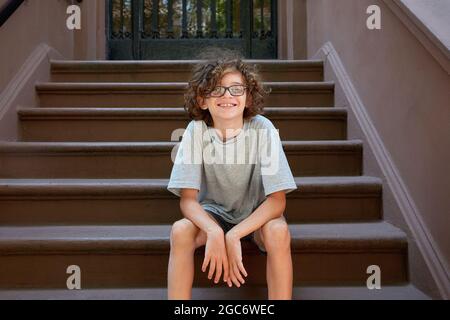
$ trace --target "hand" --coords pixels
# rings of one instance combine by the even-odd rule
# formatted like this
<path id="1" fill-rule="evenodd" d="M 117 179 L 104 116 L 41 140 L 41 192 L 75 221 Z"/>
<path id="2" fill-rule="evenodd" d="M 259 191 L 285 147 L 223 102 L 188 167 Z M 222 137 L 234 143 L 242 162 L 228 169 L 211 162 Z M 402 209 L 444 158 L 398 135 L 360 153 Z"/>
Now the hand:
<path id="1" fill-rule="evenodd" d="M 209 263 L 210 267 L 208 277 L 211 280 L 216 270 L 216 275 L 214 281 L 216 284 L 219 282 L 223 269 L 224 275 L 224 282 L 229 277 L 228 266 L 228 261 L 225 243 L 223 230 L 221 228 L 217 228 L 207 234 L 207 239 L 205 247 L 205 256 L 202 267 L 202 272 L 205 272 Z"/>
<path id="2" fill-rule="evenodd" d="M 231 280 L 239 288 L 242 282 L 243 285 L 245 282 L 244 278 L 242 277 L 241 272 L 246 278 L 248 275 L 243 265 L 242 258 L 242 250 L 240 238 L 235 235 L 231 230 L 225 235 L 227 252 L 229 264 L 229 269 L 230 279 L 227 280 L 229 287 L 232 287 Z"/>

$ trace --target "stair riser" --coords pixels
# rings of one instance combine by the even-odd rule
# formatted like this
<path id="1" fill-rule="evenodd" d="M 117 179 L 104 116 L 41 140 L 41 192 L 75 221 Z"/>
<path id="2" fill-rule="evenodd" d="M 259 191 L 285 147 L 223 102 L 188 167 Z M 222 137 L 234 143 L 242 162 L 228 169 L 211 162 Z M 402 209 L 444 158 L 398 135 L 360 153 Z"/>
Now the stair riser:
<path id="1" fill-rule="evenodd" d="M 80 119 L 78 120 L 64 119 L 44 120 L 21 120 L 21 141 L 41 141 L 56 142 L 83 141 L 87 142 L 92 141 L 117 141 L 128 142 L 135 141 L 171 141 L 171 135 L 174 130 L 186 127 L 189 121 L 185 120 L 149 119 L 116 119 L 109 120 L 95 119 Z M 279 129 L 280 136 L 282 140 L 296 140 L 300 141 L 313 140 L 345 140 L 347 137 L 346 133 L 347 127 L 345 118 L 338 118 L 334 119 L 326 118 L 322 119 L 318 118 L 316 119 L 304 119 L 272 120 L 275 127 Z"/>
<path id="2" fill-rule="evenodd" d="M 173 197 L 167 193 L 167 197 L 133 196 L 131 192 L 128 196 L 117 194 L 108 198 L 104 196 L 57 196 L 49 197 L 44 195 L 33 197 L 19 196 L 14 199 L 4 197 L 0 198 L 0 225 L 88 225 L 121 225 L 156 224 L 171 224 L 182 217 L 179 207 L 179 198 Z M 287 195 L 287 203 L 285 215 L 290 223 L 313 222 L 371 221 L 381 219 L 381 194 L 375 192 L 371 194 L 333 193 L 324 192 L 313 194 L 305 194 L 295 191 Z"/>
<path id="3" fill-rule="evenodd" d="M 175 90 L 167 91 L 163 93 L 149 90 L 147 91 L 133 92 L 107 91 L 103 92 L 87 91 L 66 91 L 62 90 L 58 92 L 38 92 L 41 107 L 180 107 L 184 105 L 183 95 L 185 90 Z M 269 96 L 265 105 L 267 107 L 275 107 L 279 106 L 288 107 L 334 107 L 334 95 L 332 90 L 314 90 L 303 92 L 303 90 L 278 92 L 275 89 Z"/>
<path id="4" fill-rule="evenodd" d="M 169 153 L 165 152 L 158 153 L 141 151 L 143 152 L 104 152 L 91 154 L 87 153 L 78 154 L 58 152 L 39 155 L 31 153 L 17 155 L 5 154 L 0 154 L 0 178 L 143 178 L 169 178 L 173 163 Z M 339 152 L 333 151 L 328 152 L 324 151 L 286 152 L 290 167 L 294 176 L 353 176 L 361 174 L 361 150 Z"/>
<path id="5" fill-rule="evenodd" d="M 0 288 L 66 288 L 66 282 L 69 275 L 65 273 L 69 265 L 78 265 L 81 269 L 81 288 L 163 287 L 167 285 L 168 252 L 151 255 L 125 254 L 108 255 L 90 254 L 75 255 L 68 253 L 61 255 L 35 255 L 13 256 L 0 256 Z M 399 250 L 391 252 L 330 252 L 326 253 L 314 252 L 293 253 L 294 279 L 294 285 L 317 284 L 364 285 L 369 275 L 366 273 L 367 267 L 374 264 L 380 266 L 382 273 L 382 285 L 407 282 L 405 253 Z M 257 253 L 245 253 L 244 264 L 249 275 L 245 285 L 266 285 L 265 267 L 266 263 L 266 257 Z M 196 258 L 196 274 L 194 286 L 208 286 L 215 285 L 199 270 L 203 259 L 203 249 L 199 249 Z"/>
<path id="6" fill-rule="evenodd" d="M 124 73 L 120 72 L 90 73 L 79 72 L 63 73 L 53 73 L 51 79 L 55 82 L 185 82 L 189 81 L 192 76 L 190 70 L 161 69 L 156 72 L 128 72 Z M 323 75 L 322 68 L 316 68 L 316 69 L 293 71 L 282 71 L 276 72 L 262 69 L 260 73 L 263 79 L 269 79 L 276 82 L 289 82 L 300 81 L 305 82 L 312 81 L 314 82 L 323 81 Z"/>

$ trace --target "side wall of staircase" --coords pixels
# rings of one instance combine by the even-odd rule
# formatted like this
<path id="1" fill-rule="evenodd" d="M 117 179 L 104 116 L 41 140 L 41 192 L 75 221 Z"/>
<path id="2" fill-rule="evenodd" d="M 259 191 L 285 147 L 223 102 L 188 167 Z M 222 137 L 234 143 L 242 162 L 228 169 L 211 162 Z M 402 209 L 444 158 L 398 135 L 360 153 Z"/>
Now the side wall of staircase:
<path id="1" fill-rule="evenodd" d="M 450 298 L 449 264 L 450 260 L 450 240 L 447 228 L 449 222 L 450 202 L 448 196 L 450 181 L 448 166 L 450 162 L 450 111 L 449 107 L 450 95 L 450 44 L 442 36 L 448 29 L 443 31 L 441 26 L 448 25 L 450 5 L 440 2 L 441 8 L 432 2 L 418 2 L 398 0 L 388 1 L 308 1 L 308 56 L 325 60 L 325 79 L 336 81 L 336 105 L 349 107 L 349 136 L 361 138 L 368 147 L 364 160 L 365 172 L 382 177 L 384 182 L 384 210 L 384 218 L 407 231 L 414 245 L 410 247 L 410 262 L 412 282 L 434 297 Z M 366 25 L 366 10 L 369 5 L 378 5 L 381 10 L 381 30 L 367 30 Z M 421 4 L 420 12 L 423 17 L 414 15 L 418 8 L 408 7 Z"/>

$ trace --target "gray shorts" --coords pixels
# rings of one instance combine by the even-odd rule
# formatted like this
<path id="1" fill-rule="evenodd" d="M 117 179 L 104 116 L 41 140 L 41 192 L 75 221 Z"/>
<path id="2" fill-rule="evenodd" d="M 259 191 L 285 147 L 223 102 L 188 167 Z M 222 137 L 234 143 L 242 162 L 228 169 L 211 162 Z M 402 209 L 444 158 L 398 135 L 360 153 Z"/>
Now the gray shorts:
<path id="1" fill-rule="evenodd" d="M 235 224 L 229 222 L 223 219 L 223 217 L 219 216 L 219 215 L 207 210 L 204 210 L 209 214 L 216 220 L 223 230 L 225 234 L 235 226 Z M 256 232 L 253 232 L 248 235 L 242 238 L 241 240 L 253 242 L 257 247 L 258 249 L 262 254 L 267 255 L 267 252 L 261 247 L 260 246 L 255 239 Z"/>

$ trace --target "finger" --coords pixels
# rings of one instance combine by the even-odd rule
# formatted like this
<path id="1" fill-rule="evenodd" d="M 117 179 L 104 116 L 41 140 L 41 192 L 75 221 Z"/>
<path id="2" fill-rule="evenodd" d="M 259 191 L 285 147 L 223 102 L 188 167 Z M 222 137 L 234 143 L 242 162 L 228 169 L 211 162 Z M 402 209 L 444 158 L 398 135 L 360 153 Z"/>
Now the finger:
<path id="1" fill-rule="evenodd" d="M 210 257 L 209 255 L 205 255 L 205 256 L 202 267 L 202 272 L 205 272 L 210 261 Z"/>
<path id="2" fill-rule="evenodd" d="M 214 281 L 217 284 L 219 281 L 222 274 L 222 259 L 221 259 L 217 262 L 216 269 L 216 275 Z"/>
<path id="3" fill-rule="evenodd" d="M 241 284 L 235 276 L 233 275 L 231 278 L 232 283 L 237 287 L 239 288 L 241 285 Z"/>
<path id="4" fill-rule="evenodd" d="M 233 271 L 238 280 L 243 284 L 245 283 L 245 281 L 240 273 L 239 269 L 236 263 L 233 263 Z"/>
<path id="5" fill-rule="evenodd" d="M 237 278 L 236 277 L 233 270 L 233 268 L 230 264 L 230 278 L 232 282 L 233 283 L 237 286 L 235 287 L 240 287 L 241 285 Z"/>
<path id="6" fill-rule="evenodd" d="M 234 276 L 232 270 L 231 265 L 229 265 L 229 277 L 227 279 L 227 285 L 228 283 L 229 287 L 232 287 L 233 283 L 233 278 Z"/>
<path id="7" fill-rule="evenodd" d="M 227 258 L 226 257 L 223 259 L 224 273 L 224 282 L 227 282 L 229 278 L 229 266 Z"/>
<path id="8" fill-rule="evenodd" d="M 216 261 L 215 258 L 213 258 L 210 263 L 210 269 L 208 275 L 208 279 L 212 279 L 212 275 L 213 276 L 216 265 Z"/>
<path id="9" fill-rule="evenodd" d="M 245 269 L 242 261 L 239 261 L 238 263 L 238 267 L 241 273 L 246 277 L 248 276 L 248 275 Z"/>
<path id="10" fill-rule="evenodd" d="M 229 287 L 232 287 L 232 282 L 230 276 L 229 279 L 228 277 L 226 281 Z"/>

